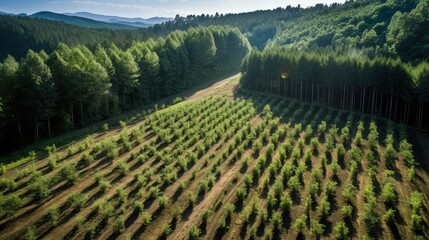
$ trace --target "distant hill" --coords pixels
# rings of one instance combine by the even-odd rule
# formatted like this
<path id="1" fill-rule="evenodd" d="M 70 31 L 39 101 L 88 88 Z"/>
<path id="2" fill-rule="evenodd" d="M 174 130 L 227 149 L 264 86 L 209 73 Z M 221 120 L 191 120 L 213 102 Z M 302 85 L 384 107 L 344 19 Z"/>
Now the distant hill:
<path id="1" fill-rule="evenodd" d="M 26 55 L 28 50 L 40 51 L 42 49 L 49 53 L 61 42 L 71 46 L 75 46 L 81 44 L 92 47 L 100 43 L 109 43 L 113 42 L 122 48 L 126 47 L 133 41 L 143 41 L 151 37 L 156 38 L 161 33 L 155 33 L 153 29 L 132 27 L 133 30 L 129 30 L 130 26 L 126 26 L 126 28 L 112 29 L 112 23 L 109 28 L 100 28 L 109 24 L 108 23 L 98 22 L 97 27 L 92 26 L 87 24 L 83 27 L 76 24 L 69 24 L 62 20 L 52 20 L 46 19 L 46 15 L 42 17 L 12 15 L 0 14 L 0 61 L 9 54 L 18 59 Z M 84 19 L 88 21 L 82 23 L 94 23 L 94 20 Z"/>
<path id="2" fill-rule="evenodd" d="M 114 23 L 108 23 L 82 17 L 72 16 L 45 11 L 41 12 L 39 12 L 29 16 L 33 18 L 38 18 L 57 21 L 63 22 L 69 24 L 76 25 L 81 27 L 94 28 L 117 29 L 124 29 L 131 30 L 144 27 L 148 27 L 146 26 L 139 26 L 126 24 Z"/>
<path id="3" fill-rule="evenodd" d="M 1 11 L 0 10 L 0 15 L 15 15 L 10 13 L 9 13 Z"/>
<path id="4" fill-rule="evenodd" d="M 146 19 L 142 18 L 128 18 L 124 17 L 112 16 L 97 14 L 86 12 L 78 12 L 76 13 L 65 13 L 64 15 L 87 18 L 98 21 L 101 21 L 111 23 L 131 24 L 135 25 L 136 24 L 144 24 L 149 26 L 173 20 L 173 18 L 158 17 L 154 17 Z"/>

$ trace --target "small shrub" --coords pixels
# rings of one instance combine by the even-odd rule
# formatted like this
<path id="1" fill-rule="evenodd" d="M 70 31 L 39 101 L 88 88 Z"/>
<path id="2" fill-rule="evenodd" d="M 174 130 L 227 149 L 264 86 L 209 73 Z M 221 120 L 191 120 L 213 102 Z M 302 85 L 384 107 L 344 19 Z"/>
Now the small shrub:
<path id="1" fill-rule="evenodd" d="M 168 203 L 168 198 L 165 196 L 160 196 L 158 199 L 158 201 L 160 208 L 165 208 Z"/>
<path id="2" fill-rule="evenodd" d="M 68 203 L 71 208 L 78 209 L 78 210 L 84 207 L 86 200 L 84 194 L 78 193 L 72 193 L 68 198 Z"/>
<path id="3" fill-rule="evenodd" d="M 143 211 L 144 207 L 144 206 L 143 202 L 138 201 L 134 201 L 133 206 L 134 213 L 135 212 L 139 212 Z"/>
<path id="4" fill-rule="evenodd" d="M 29 156 L 30 161 L 34 161 L 36 156 L 36 154 L 34 150 L 30 151 L 28 154 L 28 158 Z"/>
<path id="5" fill-rule="evenodd" d="M 337 182 L 335 181 L 328 181 L 325 186 L 326 195 L 330 197 L 333 197 L 337 188 Z"/>
<path id="6" fill-rule="evenodd" d="M 355 187 L 350 183 L 348 183 L 344 188 L 342 192 L 342 196 L 344 197 L 346 201 L 350 202 L 355 198 L 356 192 L 356 187 Z"/>
<path id="7" fill-rule="evenodd" d="M 296 220 L 293 226 L 293 227 L 298 233 L 302 235 L 306 229 L 306 226 L 307 216 L 304 214 L 302 215 L 298 218 Z"/>
<path id="8" fill-rule="evenodd" d="M 85 223 L 86 219 L 84 216 L 77 216 L 74 221 L 74 224 L 75 228 L 79 228 L 81 226 Z"/>
<path id="9" fill-rule="evenodd" d="M 271 240 L 273 239 L 273 235 L 272 231 L 271 231 L 267 229 L 265 229 L 264 234 L 264 236 L 263 236 L 265 240 Z"/>
<path id="10" fill-rule="evenodd" d="M 319 146 L 319 140 L 316 138 L 312 138 L 310 141 L 310 142 L 313 152 L 316 151 L 317 151 L 317 149 Z"/>
<path id="11" fill-rule="evenodd" d="M 246 197 L 247 196 L 247 192 L 245 188 L 239 188 L 238 190 L 237 188 L 236 194 L 237 198 L 239 201 L 243 201 Z"/>
<path id="12" fill-rule="evenodd" d="M 37 237 L 36 228 L 32 226 L 27 228 L 23 237 L 23 239 L 28 240 L 33 240 L 37 239 Z"/>
<path id="13" fill-rule="evenodd" d="M 397 154 L 395 150 L 392 145 L 387 145 L 387 147 L 386 147 L 384 152 L 384 156 L 387 162 L 387 163 L 392 164 L 393 164 L 397 157 Z"/>
<path id="14" fill-rule="evenodd" d="M 414 181 L 413 180 L 415 176 L 415 169 L 413 165 L 411 168 L 409 168 L 407 176 L 410 181 Z"/>
<path id="15" fill-rule="evenodd" d="M 143 225 L 147 226 L 148 225 L 149 225 L 152 220 L 152 215 L 150 213 L 146 212 L 145 211 L 142 215 L 141 220 Z"/>
<path id="16" fill-rule="evenodd" d="M 107 202 L 105 201 L 107 200 L 102 199 L 98 199 L 95 203 L 93 207 L 93 210 L 98 213 L 101 213 L 102 210 L 105 206 Z"/>
<path id="17" fill-rule="evenodd" d="M 262 148 L 262 142 L 258 139 L 254 141 L 252 145 L 252 148 L 255 153 L 259 153 L 259 152 Z"/>
<path id="18" fill-rule="evenodd" d="M 194 225 L 193 224 L 189 230 L 189 239 L 192 240 L 197 240 L 200 235 L 201 235 L 201 230 L 196 226 Z"/>
<path id="19" fill-rule="evenodd" d="M 5 165 L 1 163 L 0 166 L 0 176 L 2 176 L 6 171 L 6 166 Z"/>
<path id="20" fill-rule="evenodd" d="M 192 207 L 194 206 L 197 200 L 197 195 L 194 193 L 190 192 L 188 195 L 188 204 Z"/>
<path id="21" fill-rule="evenodd" d="M 422 230 L 424 221 L 421 215 L 416 213 L 412 213 L 411 216 L 411 224 L 412 228 L 415 232 L 420 231 Z"/>
<path id="22" fill-rule="evenodd" d="M 127 125 L 128 124 L 124 121 L 120 120 L 119 123 L 122 129 L 123 128 L 124 129 Z"/>
<path id="23" fill-rule="evenodd" d="M 50 195 L 50 178 L 46 177 L 39 177 L 30 187 L 31 192 L 34 194 L 35 199 L 40 200 L 42 200 L 46 198 Z"/>
<path id="24" fill-rule="evenodd" d="M 104 207 L 101 210 L 101 217 L 102 215 L 103 219 L 107 219 L 112 216 L 113 216 L 115 212 L 115 208 L 109 203 L 106 203 Z"/>
<path id="25" fill-rule="evenodd" d="M 225 208 L 227 218 L 230 218 L 232 213 L 234 212 L 235 208 L 235 206 L 233 204 L 229 203 L 227 203 L 224 208 Z"/>
<path id="26" fill-rule="evenodd" d="M 125 175 L 126 173 L 129 169 L 129 167 L 127 163 L 123 160 L 119 160 L 115 162 L 117 163 L 116 164 L 118 171 L 121 175 Z"/>
<path id="27" fill-rule="evenodd" d="M 109 130 L 109 126 L 108 123 L 104 123 L 102 126 L 102 130 L 106 132 Z"/>
<path id="28" fill-rule="evenodd" d="M 382 195 L 383 199 L 387 204 L 394 205 L 397 201 L 397 193 L 396 193 L 394 184 L 390 181 L 386 182 L 388 183 L 385 183 L 382 189 Z"/>
<path id="29" fill-rule="evenodd" d="M 111 185 L 109 181 L 107 180 L 100 180 L 98 184 L 98 185 L 100 192 L 104 192 L 111 188 Z"/>
<path id="30" fill-rule="evenodd" d="M 322 218 L 327 218 L 329 216 L 331 208 L 331 204 L 330 203 L 325 196 L 321 201 L 317 209 Z"/>
<path id="31" fill-rule="evenodd" d="M 317 239 L 321 238 L 324 233 L 325 229 L 325 225 L 318 222 L 314 220 L 312 220 L 310 225 L 311 227 L 311 231 L 315 238 Z"/>
<path id="32" fill-rule="evenodd" d="M 337 161 L 338 160 L 333 160 L 331 163 L 331 170 L 333 174 L 333 176 L 336 176 L 338 172 L 340 169 L 340 167 Z"/>
<path id="33" fill-rule="evenodd" d="M 114 222 L 113 227 L 115 232 L 120 233 L 118 232 L 123 232 L 125 228 L 125 218 L 122 214 L 121 216 L 117 217 Z"/>
<path id="34" fill-rule="evenodd" d="M 57 166 L 58 165 L 57 162 L 57 156 L 55 155 L 50 155 L 48 159 L 48 165 L 50 170 L 54 170 Z"/>
<path id="35" fill-rule="evenodd" d="M 16 183 L 13 179 L 1 178 L 0 179 L 0 189 L 11 190 L 15 189 L 16 185 Z"/>
<path id="36" fill-rule="evenodd" d="M 123 187 L 120 187 L 116 188 L 116 193 L 118 197 L 118 201 L 121 203 L 124 203 L 127 199 L 128 193 Z"/>
<path id="37" fill-rule="evenodd" d="M 362 141 L 362 134 L 361 132 L 357 132 L 355 137 L 353 141 L 356 146 L 361 147 Z"/>
<path id="38" fill-rule="evenodd" d="M 421 193 L 415 191 L 411 193 L 410 201 L 410 205 L 413 213 L 419 213 L 422 207 L 422 197 Z"/>
<path id="39" fill-rule="evenodd" d="M 344 205 L 341 209 L 341 212 L 344 218 L 347 219 L 351 220 L 353 215 L 353 206 L 348 204 Z"/>
<path id="40" fill-rule="evenodd" d="M 291 191 L 295 192 L 299 191 L 300 187 L 301 189 L 301 184 L 297 176 L 294 176 L 292 177 L 288 180 L 287 185 L 291 190 Z"/>
<path id="41" fill-rule="evenodd" d="M 265 223 L 267 221 L 268 215 L 267 211 L 263 208 L 259 208 L 258 211 L 258 216 L 261 222 L 261 223 Z"/>
<path id="42" fill-rule="evenodd" d="M 396 211 L 393 209 L 389 208 L 385 213 L 383 216 L 383 220 L 388 224 L 393 224 L 394 222 Z"/>
<path id="43" fill-rule="evenodd" d="M 81 160 L 87 165 L 89 165 L 93 163 L 94 162 L 94 158 L 93 157 L 90 153 L 86 152 L 82 155 Z"/>
<path id="44" fill-rule="evenodd" d="M 61 176 L 67 181 L 73 184 L 78 180 L 78 173 L 77 173 L 74 165 L 72 165 L 66 164 L 61 170 Z"/>
<path id="45" fill-rule="evenodd" d="M 336 235 L 338 239 L 347 239 L 349 233 L 349 229 L 348 228 L 344 222 L 337 222 L 334 227 L 334 232 Z"/>
<path id="46" fill-rule="evenodd" d="M 163 224 L 161 227 L 161 237 L 166 238 L 171 232 L 172 231 L 171 228 L 170 224 Z"/>
<path id="47" fill-rule="evenodd" d="M 278 228 L 282 223 L 282 217 L 281 212 L 275 212 L 272 216 L 270 220 L 271 224 L 273 224 L 274 228 Z"/>
<path id="48" fill-rule="evenodd" d="M 2 195 L 0 198 L 0 211 L 6 213 L 6 215 L 12 215 L 23 206 L 23 202 L 19 196 L 15 194 L 10 194 L 10 195 L 3 197 Z"/>

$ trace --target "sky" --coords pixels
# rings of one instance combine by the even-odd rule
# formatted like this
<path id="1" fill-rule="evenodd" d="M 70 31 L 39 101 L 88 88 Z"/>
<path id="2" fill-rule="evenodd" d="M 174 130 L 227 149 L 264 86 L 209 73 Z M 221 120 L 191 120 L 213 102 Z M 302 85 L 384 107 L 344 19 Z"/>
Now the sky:
<path id="1" fill-rule="evenodd" d="M 234 13 L 245 12 L 264 9 L 271 9 L 279 7 L 286 7 L 287 5 L 296 6 L 299 4 L 303 7 L 313 6 L 318 3 L 330 4 L 336 2 L 344 2 L 344 0 L 0 0 L 0 11 L 11 13 L 25 13 L 30 14 L 41 11 L 50 11 L 60 13 L 89 12 L 106 15 L 110 15 L 126 17 L 142 17 L 144 18 L 157 16 L 164 17 L 173 17 L 177 14 L 184 16 L 191 14 L 201 15 L 199 14 Z"/>

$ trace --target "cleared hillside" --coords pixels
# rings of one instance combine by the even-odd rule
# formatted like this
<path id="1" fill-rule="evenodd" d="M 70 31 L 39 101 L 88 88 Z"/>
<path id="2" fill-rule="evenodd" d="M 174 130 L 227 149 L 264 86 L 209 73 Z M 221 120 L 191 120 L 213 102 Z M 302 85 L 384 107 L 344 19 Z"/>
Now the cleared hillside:
<path id="1" fill-rule="evenodd" d="M 422 146 L 426 145 L 429 138 L 425 135 L 381 119 L 346 111 L 340 111 L 318 105 L 303 104 L 292 100 L 239 90 L 237 78 L 223 80 L 208 87 L 185 95 L 189 99 L 165 108 L 159 105 L 153 110 L 141 113 L 120 128 L 106 129 L 65 146 L 47 147 L 47 156 L 39 155 L 25 165 L 7 170 L 2 177 L 2 185 L 0 230 L 4 239 L 33 236 L 40 238 L 77 239 L 91 238 L 176 239 L 246 238 L 261 237 L 286 239 L 298 237 L 330 239 L 334 237 L 360 239 L 367 235 L 384 239 L 405 238 L 418 235 L 427 238 L 429 180 Z M 415 146 L 408 145 L 406 139 Z"/>

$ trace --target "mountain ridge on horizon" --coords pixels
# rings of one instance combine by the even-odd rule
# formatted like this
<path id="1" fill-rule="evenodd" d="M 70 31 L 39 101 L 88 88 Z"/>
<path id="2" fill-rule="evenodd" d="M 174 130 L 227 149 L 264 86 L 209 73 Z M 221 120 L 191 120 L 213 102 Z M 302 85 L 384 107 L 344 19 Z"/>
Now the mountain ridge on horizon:
<path id="1" fill-rule="evenodd" d="M 62 13 L 65 15 L 71 16 L 75 16 L 87 18 L 100 21 L 109 22 L 120 22 L 118 21 L 125 22 L 137 22 L 149 24 L 155 24 L 173 20 L 174 18 L 156 16 L 148 18 L 136 17 L 125 17 L 109 15 L 100 14 L 89 12 L 76 12 L 74 13 Z"/>
<path id="2" fill-rule="evenodd" d="M 97 14 L 89 12 L 63 13 L 58 13 L 50 11 L 40 11 L 33 14 L 22 13 L 16 14 L 0 11 L 0 15 L 21 16 L 25 16 L 35 18 L 40 18 L 50 20 L 63 22 L 67 24 L 78 25 L 76 26 L 91 28 L 123 29 L 129 29 L 147 28 L 157 24 L 173 20 L 173 18 L 161 17 L 152 17 L 147 19 L 138 17 L 132 18 L 123 17 Z"/>

